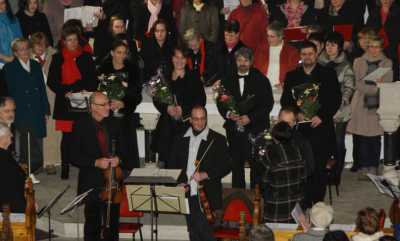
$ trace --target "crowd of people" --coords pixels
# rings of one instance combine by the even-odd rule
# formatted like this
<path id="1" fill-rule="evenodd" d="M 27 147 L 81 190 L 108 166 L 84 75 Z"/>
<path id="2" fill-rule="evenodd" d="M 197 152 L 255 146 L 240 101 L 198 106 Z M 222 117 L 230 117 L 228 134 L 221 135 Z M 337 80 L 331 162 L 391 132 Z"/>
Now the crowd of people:
<path id="1" fill-rule="evenodd" d="M 328 182 L 340 185 L 346 154 L 345 136 L 347 132 L 353 136 L 353 171 L 358 172 L 360 181 L 369 173 L 378 174 L 380 165 L 382 128 L 377 111 L 379 107 L 379 83 L 399 81 L 400 31 L 400 4 L 394 0 L 273 0 L 267 1 L 243 0 L 232 10 L 221 1 L 195 0 L 147 0 L 143 1 L 113 0 L 84 0 L 79 4 L 103 7 L 94 15 L 98 20 L 98 26 L 84 25 L 79 19 L 71 19 L 58 26 L 52 26 L 42 8 L 40 0 L 19 0 L 18 11 L 13 12 L 9 0 L 0 0 L 0 120 L 1 154 L 8 162 L 30 163 L 30 172 L 37 173 L 44 169 L 50 174 L 55 172 L 54 164 L 61 161 L 61 179 L 69 179 L 70 164 L 79 168 L 78 194 L 95 187 L 85 207 L 85 240 L 99 240 L 105 201 L 99 199 L 103 182 L 102 171 L 110 167 L 121 168 L 124 177 L 140 165 L 136 130 L 140 125 L 140 117 L 135 111 L 142 100 L 142 85 L 156 76 L 161 76 L 173 97 L 172 103 L 153 95 L 153 104 L 160 114 L 150 147 L 157 153 L 160 167 L 183 169 L 179 181 L 187 189 L 191 213 L 187 218 L 191 240 L 215 240 L 203 213 L 199 212 L 198 184 L 202 183 L 213 210 L 222 209 L 222 178 L 232 171 L 232 188 L 246 188 L 244 165 L 250 166 L 250 188 L 260 184 L 264 197 L 264 220 L 270 222 L 294 222 L 290 214 L 297 203 L 318 217 L 327 211 L 322 221 L 311 221 L 316 229 L 295 237 L 296 240 L 315 240 L 345 240 L 341 232 L 325 232 L 333 212 L 322 204 Z M 206 93 L 205 86 L 225 90 L 222 97 L 230 99 L 230 104 L 216 100 L 217 109 L 224 120 L 225 137 L 207 127 Z M 357 222 L 360 233 L 352 238 L 356 241 L 375 234 L 379 240 L 376 227 L 370 227 L 375 210 L 361 210 Z M 122 99 L 100 90 L 101 76 L 117 78 L 125 88 Z M 112 207 L 111 233 L 110 240 L 117 240 L 118 204 Z M 278 121 L 272 125 L 270 113 L 275 103 L 273 93 L 281 93 Z M 86 108 L 77 108 L 69 101 L 78 94 L 91 96 L 86 101 Z M 267 137 L 256 149 L 252 139 L 262 134 Z M 12 168 L 20 183 L 21 170 L 13 164 Z M 383 72 L 377 79 L 365 79 L 369 74 Z M 68 9 L 72 1 L 55 1 Z M 326 168 L 332 169 L 333 177 L 328 180 Z M 254 238 L 263 231 L 254 229 Z M 203 157 L 203 164 L 193 163 Z M 59 36 L 53 32 L 58 28 Z"/>

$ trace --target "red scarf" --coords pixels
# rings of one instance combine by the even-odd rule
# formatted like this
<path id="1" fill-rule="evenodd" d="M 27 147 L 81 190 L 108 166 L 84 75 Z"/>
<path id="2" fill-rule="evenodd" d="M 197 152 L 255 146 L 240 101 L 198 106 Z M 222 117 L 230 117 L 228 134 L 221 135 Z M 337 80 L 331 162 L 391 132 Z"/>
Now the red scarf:
<path id="1" fill-rule="evenodd" d="M 200 76 L 203 77 L 203 75 L 205 71 L 205 44 L 203 39 L 201 39 L 199 48 L 201 57 L 199 69 Z M 188 58 L 187 61 L 188 66 L 190 70 L 193 70 L 193 62 L 191 58 Z"/>
<path id="2" fill-rule="evenodd" d="M 62 53 L 64 61 L 62 67 L 62 73 L 61 84 L 68 85 L 75 83 L 76 81 L 81 79 L 81 74 L 78 67 L 76 63 L 76 58 L 82 55 L 82 50 L 79 46 L 78 50 L 70 51 L 65 48 L 62 49 Z"/>

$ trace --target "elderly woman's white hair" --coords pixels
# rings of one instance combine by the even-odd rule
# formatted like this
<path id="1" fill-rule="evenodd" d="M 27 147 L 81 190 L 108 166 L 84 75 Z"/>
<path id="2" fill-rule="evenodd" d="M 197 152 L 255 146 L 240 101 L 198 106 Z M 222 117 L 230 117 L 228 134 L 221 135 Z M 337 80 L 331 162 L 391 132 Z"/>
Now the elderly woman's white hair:
<path id="1" fill-rule="evenodd" d="M 4 137 L 11 134 L 11 130 L 10 129 L 7 125 L 7 124 L 0 122 L 0 138 Z"/>

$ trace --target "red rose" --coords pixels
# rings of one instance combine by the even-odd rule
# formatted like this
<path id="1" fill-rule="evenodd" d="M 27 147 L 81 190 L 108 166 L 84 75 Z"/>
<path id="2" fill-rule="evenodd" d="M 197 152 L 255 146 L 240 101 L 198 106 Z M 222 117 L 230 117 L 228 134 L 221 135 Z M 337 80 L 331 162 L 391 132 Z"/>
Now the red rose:
<path id="1" fill-rule="evenodd" d="M 229 100 L 230 98 L 231 97 L 225 94 L 220 96 L 220 100 L 221 102 L 225 102 Z"/>

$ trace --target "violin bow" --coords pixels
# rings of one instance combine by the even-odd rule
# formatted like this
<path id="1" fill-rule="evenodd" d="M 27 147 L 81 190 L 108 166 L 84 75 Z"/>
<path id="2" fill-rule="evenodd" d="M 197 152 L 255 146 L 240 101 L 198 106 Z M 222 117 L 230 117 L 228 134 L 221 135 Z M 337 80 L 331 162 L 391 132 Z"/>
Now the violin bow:
<path id="1" fill-rule="evenodd" d="M 195 170 L 190 179 L 191 180 L 193 179 L 194 173 L 196 173 L 199 169 L 201 163 L 205 157 L 211 147 L 214 142 L 214 140 L 213 138 L 207 147 L 205 151 L 201 157 L 197 165 L 196 166 Z"/>

